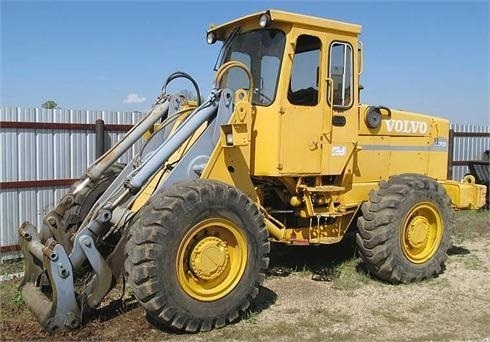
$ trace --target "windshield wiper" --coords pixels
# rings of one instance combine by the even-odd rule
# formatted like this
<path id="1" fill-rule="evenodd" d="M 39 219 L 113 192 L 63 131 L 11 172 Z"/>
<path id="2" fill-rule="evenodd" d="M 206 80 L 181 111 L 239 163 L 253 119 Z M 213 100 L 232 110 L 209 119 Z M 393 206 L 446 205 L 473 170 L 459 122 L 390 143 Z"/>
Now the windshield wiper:
<path id="1" fill-rule="evenodd" d="M 218 65 L 220 62 L 222 58 L 222 56 L 225 50 L 231 43 L 238 34 L 240 30 L 240 26 L 236 26 L 230 34 L 226 39 L 223 44 L 220 50 L 215 63 L 213 70 L 216 71 L 217 71 Z"/>

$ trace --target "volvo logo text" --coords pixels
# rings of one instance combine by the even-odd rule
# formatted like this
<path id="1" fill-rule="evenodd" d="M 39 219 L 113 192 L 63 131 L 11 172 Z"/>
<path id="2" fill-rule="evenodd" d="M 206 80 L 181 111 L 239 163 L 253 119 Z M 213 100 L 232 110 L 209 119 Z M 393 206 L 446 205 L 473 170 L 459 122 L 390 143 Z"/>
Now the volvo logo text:
<path id="1" fill-rule="evenodd" d="M 388 132 L 405 133 L 419 133 L 423 134 L 427 133 L 428 126 L 426 122 L 419 121 L 405 120 L 386 120 L 386 125 Z"/>

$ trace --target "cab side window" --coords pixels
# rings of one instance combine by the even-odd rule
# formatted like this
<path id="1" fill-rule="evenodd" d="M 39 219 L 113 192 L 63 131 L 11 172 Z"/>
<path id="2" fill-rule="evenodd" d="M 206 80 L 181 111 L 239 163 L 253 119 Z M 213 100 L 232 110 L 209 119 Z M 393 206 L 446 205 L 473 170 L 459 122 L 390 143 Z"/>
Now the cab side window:
<path id="1" fill-rule="evenodd" d="M 319 66 L 321 55 L 321 43 L 320 39 L 314 36 L 306 35 L 300 35 L 297 39 L 289 88 L 288 93 L 288 99 L 291 104 L 295 105 L 310 106 L 314 106 L 318 104 L 318 92 Z"/>
<path id="2" fill-rule="evenodd" d="M 353 100 L 352 95 L 353 78 L 352 69 L 353 69 L 352 48 L 349 44 L 341 42 L 335 42 L 331 45 L 330 52 L 330 56 L 329 77 L 333 82 L 333 106 L 342 107 L 346 108 L 351 106 Z"/>

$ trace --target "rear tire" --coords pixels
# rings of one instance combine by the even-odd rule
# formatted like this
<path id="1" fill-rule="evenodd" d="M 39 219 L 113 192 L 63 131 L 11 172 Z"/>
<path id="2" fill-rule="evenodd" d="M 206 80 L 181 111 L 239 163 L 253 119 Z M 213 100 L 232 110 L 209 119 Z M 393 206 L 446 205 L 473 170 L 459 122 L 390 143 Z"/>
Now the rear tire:
<path id="1" fill-rule="evenodd" d="M 244 194 L 237 189 L 219 182 L 206 180 L 196 180 L 175 184 L 153 196 L 137 214 L 130 228 L 126 252 L 125 266 L 129 282 L 136 297 L 150 316 L 158 322 L 176 329 L 190 332 L 205 331 L 220 327 L 237 319 L 249 306 L 258 293 L 258 288 L 265 278 L 265 271 L 268 267 L 270 246 L 262 215 L 255 204 Z"/>
<path id="2" fill-rule="evenodd" d="M 387 181 L 380 182 L 379 189 L 370 193 L 369 201 L 362 205 L 362 216 L 358 218 L 358 231 L 356 239 L 360 254 L 368 271 L 379 278 L 392 283 L 406 283 L 417 281 L 437 275 L 443 271 L 448 249 L 451 247 L 451 235 L 453 228 L 453 214 L 449 197 L 442 186 L 429 177 L 415 174 L 406 174 L 392 177 Z"/>

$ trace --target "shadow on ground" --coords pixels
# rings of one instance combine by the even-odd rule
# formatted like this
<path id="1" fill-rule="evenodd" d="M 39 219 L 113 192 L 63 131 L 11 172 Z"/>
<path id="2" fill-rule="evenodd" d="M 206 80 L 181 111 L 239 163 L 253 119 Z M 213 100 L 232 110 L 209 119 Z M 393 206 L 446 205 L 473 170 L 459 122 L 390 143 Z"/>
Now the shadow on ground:
<path id="1" fill-rule="evenodd" d="M 82 314 L 83 320 L 83 326 L 90 322 L 96 321 L 100 323 L 101 322 L 109 321 L 120 315 L 124 314 L 133 310 L 138 307 L 138 303 L 136 299 L 132 295 L 131 297 L 116 299 L 109 302 L 110 303 L 99 308 Z"/>
<path id="2" fill-rule="evenodd" d="M 331 245 L 309 246 L 290 246 L 277 243 L 272 245 L 270 257 L 271 259 L 268 271 L 268 276 L 287 276 L 293 272 L 312 272 L 312 280 L 326 281 L 330 281 L 335 277 L 339 275 L 339 266 L 347 261 L 357 257 L 357 250 L 353 237 L 346 236 L 341 243 Z M 367 273 L 361 261 L 356 268 L 358 272 Z"/>
<path id="3" fill-rule="evenodd" d="M 277 294 L 271 290 L 263 286 L 259 286 L 259 291 L 256 298 L 251 304 L 248 310 L 242 315 L 236 319 L 233 323 L 235 323 L 241 320 L 259 313 L 267 309 L 276 302 L 277 298 Z M 174 328 L 170 326 L 164 324 L 158 321 L 150 315 L 146 314 L 146 318 L 149 323 L 155 328 L 167 333 L 174 335 L 188 335 L 188 332 L 181 331 Z"/>
<path id="4" fill-rule="evenodd" d="M 467 248 L 460 246 L 453 246 L 449 249 L 448 250 L 448 254 L 449 256 L 458 255 L 465 255 L 470 254 L 470 252 Z"/>

